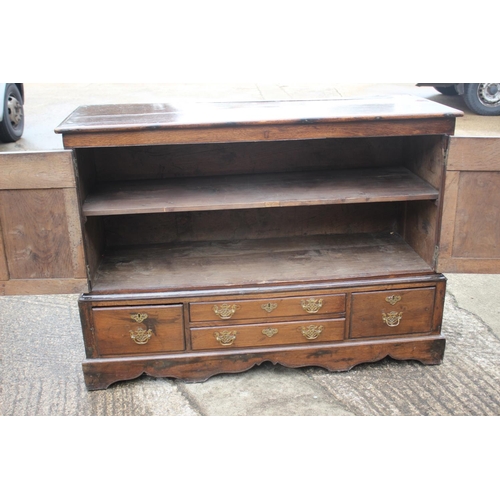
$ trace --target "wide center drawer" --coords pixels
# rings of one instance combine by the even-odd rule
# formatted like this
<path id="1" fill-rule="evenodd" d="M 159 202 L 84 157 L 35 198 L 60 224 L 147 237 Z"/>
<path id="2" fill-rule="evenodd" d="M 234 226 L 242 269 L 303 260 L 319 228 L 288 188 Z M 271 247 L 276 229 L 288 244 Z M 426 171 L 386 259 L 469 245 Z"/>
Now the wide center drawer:
<path id="1" fill-rule="evenodd" d="M 345 294 L 333 294 L 329 295 L 323 295 L 277 298 L 267 298 L 251 300 L 200 302 L 190 304 L 190 318 L 191 322 L 237 320 L 254 319 L 281 318 L 304 316 L 310 316 L 328 314 L 339 314 L 345 312 Z"/>
<path id="2" fill-rule="evenodd" d="M 192 349 L 198 349 L 256 347 L 276 345 L 299 344 L 317 342 L 323 342 L 340 341 L 344 339 L 345 319 L 307 321 L 264 323 L 249 325 L 226 325 L 218 327 L 192 328 L 191 333 Z"/>
<path id="3" fill-rule="evenodd" d="M 181 351 L 185 349 L 183 321 L 183 305 L 165 305 L 163 306 L 131 307 L 116 307 L 96 308 L 92 309 L 95 336 L 98 350 L 100 355 L 147 354 L 161 352 Z"/>

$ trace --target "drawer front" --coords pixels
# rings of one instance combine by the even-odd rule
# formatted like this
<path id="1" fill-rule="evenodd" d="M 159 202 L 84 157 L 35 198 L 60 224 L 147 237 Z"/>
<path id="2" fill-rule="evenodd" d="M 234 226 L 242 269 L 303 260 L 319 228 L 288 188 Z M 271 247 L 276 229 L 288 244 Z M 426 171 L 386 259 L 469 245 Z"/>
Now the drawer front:
<path id="1" fill-rule="evenodd" d="M 309 296 L 283 298 L 266 298 L 254 300 L 244 300 L 190 303 L 190 318 L 191 322 L 230 320 L 261 319 L 285 317 L 310 316 L 328 314 L 337 314 L 345 312 L 345 294 Z"/>
<path id="2" fill-rule="evenodd" d="M 126 354 L 133 355 L 185 350 L 185 345 L 183 329 L 183 305 L 169 305 L 167 306 L 125 307 L 93 308 L 93 318 L 97 347 L 100 355 L 122 355 Z"/>
<path id="3" fill-rule="evenodd" d="M 260 347 L 276 345 L 299 344 L 321 342 L 340 341 L 344 339 L 345 319 L 328 320 L 265 323 L 250 325 L 226 325 L 218 327 L 196 328 L 191 328 L 192 349 L 208 349 L 250 347 Z"/>
<path id="4" fill-rule="evenodd" d="M 351 326 L 351 338 L 358 338 L 430 332 L 434 307 L 435 288 L 395 290 L 380 292 L 352 293 Z"/>

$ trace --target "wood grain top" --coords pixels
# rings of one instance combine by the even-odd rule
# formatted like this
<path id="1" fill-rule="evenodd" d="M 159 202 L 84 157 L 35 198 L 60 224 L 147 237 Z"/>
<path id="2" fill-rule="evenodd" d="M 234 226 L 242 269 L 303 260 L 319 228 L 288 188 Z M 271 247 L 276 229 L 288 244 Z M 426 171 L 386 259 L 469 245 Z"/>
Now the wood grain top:
<path id="1" fill-rule="evenodd" d="M 450 118 L 464 115 L 461 111 L 421 98 L 410 96 L 395 96 L 364 99 L 347 99 L 300 101 L 266 101 L 244 102 L 185 102 L 174 104 L 128 104 L 92 105 L 79 107 L 55 129 L 55 133 L 68 134 L 80 134 L 104 132 L 134 131 L 200 128 L 222 126 L 236 127 L 254 125 L 282 125 L 363 121 Z"/>

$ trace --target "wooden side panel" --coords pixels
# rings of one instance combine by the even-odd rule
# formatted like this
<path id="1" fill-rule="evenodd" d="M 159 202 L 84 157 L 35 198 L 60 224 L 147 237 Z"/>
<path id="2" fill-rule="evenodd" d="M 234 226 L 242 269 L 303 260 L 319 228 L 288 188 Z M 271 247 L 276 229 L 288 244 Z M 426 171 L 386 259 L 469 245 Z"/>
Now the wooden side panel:
<path id="1" fill-rule="evenodd" d="M 453 137 L 450 144 L 444 200 L 443 218 L 441 231 L 439 259 L 437 269 L 441 272 L 482 273 L 500 273 L 500 138 Z"/>
<path id="2" fill-rule="evenodd" d="M 57 152 L 0 154 L 0 295 L 14 294 L 73 293 L 87 290 L 87 283 L 73 162 L 71 153 L 66 151 Z"/>
<path id="3" fill-rule="evenodd" d="M 441 203 L 440 198 L 437 202 L 431 201 L 420 201 L 407 204 L 406 219 L 404 230 L 405 238 L 415 251 L 431 266 L 435 266 L 434 257 L 436 245 L 439 238 L 440 220 L 440 207 Z M 442 191 L 445 168 L 445 158 L 446 138 L 442 136 L 422 136 L 424 137 L 409 138 L 407 152 L 408 156 L 407 163 L 408 168 L 431 185 L 436 189 Z"/>

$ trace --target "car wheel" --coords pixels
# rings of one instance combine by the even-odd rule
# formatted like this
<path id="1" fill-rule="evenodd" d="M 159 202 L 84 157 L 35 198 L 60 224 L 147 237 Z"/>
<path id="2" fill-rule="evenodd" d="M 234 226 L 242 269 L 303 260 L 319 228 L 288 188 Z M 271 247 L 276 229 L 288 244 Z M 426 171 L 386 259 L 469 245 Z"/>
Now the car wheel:
<path id="1" fill-rule="evenodd" d="M 449 86 L 441 87 L 437 86 L 439 87 L 434 87 L 437 91 L 444 95 L 450 96 L 454 96 L 458 95 L 458 93 L 454 86 Z"/>
<path id="2" fill-rule="evenodd" d="M 6 84 L 4 102 L 0 104 L 4 107 L 3 120 L 0 124 L 0 140 L 3 142 L 14 142 L 20 139 L 23 133 L 24 127 L 24 119 L 23 100 L 20 92 L 17 86 L 12 83 Z"/>
<path id="3" fill-rule="evenodd" d="M 463 97 L 466 104 L 472 111 L 478 114 L 492 116 L 500 115 L 500 83 L 468 83 L 470 84 L 465 84 Z"/>

